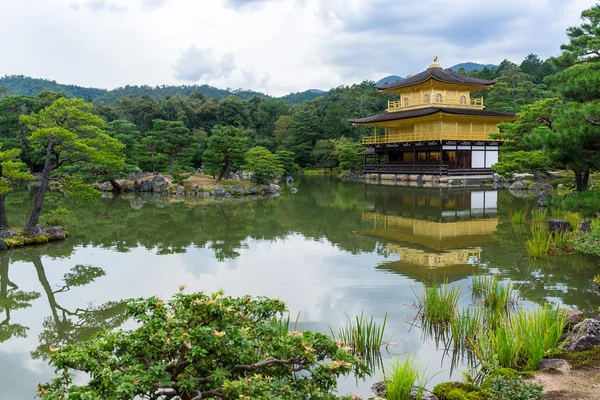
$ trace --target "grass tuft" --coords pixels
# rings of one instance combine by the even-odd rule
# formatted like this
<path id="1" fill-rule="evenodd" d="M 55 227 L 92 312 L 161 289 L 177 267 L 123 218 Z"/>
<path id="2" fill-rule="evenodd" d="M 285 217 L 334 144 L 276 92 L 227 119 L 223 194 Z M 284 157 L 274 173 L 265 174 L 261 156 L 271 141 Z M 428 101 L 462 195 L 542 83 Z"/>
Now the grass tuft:
<path id="1" fill-rule="evenodd" d="M 535 223 L 544 223 L 547 221 L 548 215 L 548 210 L 546 209 L 536 209 L 531 212 L 532 221 Z"/>
<path id="2" fill-rule="evenodd" d="M 526 211 L 522 210 L 515 210 L 509 212 L 509 216 L 511 223 L 516 224 L 522 224 L 525 222 L 526 216 Z"/>
<path id="3" fill-rule="evenodd" d="M 417 296 L 419 310 L 422 319 L 429 324 L 436 325 L 447 325 L 455 318 L 458 308 L 458 301 L 461 291 L 459 286 L 452 286 L 446 283 L 443 285 L 423 286 L 423 292 Z"/>
<path id="4" fill-rule="evenodd" d="M 532 236 L 526 243 L 526 247 L 530 258 L 538 259 L 544 257 L 548 254 L 552 240 L 551 236 L 545 229 L 532 228 L 531 232 Z"/>
<path id="5" fill-rule="evenodd" d="M 338 330 L 337 334 L 331 331 L 332 336 L 338 339 L 344 344 L 351 347 L 356 354 L 366 354 L 374 351 L 378 352 L 382 345 L 387 319 L 387 313 L 385 316 L 381 325 L 376 322 L 373 317 L 367 319 L 362 312 L 360 316 L 356 316 L 354 320 L 348 319 L 347 323 Z"/>

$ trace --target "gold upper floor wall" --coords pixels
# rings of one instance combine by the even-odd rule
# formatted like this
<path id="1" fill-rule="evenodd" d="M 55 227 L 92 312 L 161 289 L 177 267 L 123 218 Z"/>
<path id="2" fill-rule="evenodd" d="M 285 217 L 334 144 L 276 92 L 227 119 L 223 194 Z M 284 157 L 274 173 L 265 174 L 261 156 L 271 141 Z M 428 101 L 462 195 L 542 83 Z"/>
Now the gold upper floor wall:
<path id="1" fill-rule="evenodd" d="M 420 108 L 431 107 L 448 107 L 455 108 L 476 109 L 480 110 L 484 108 L 483 99 L 482 97 L 475 98 L 471 97 L 471 91 L 481 88 L 462 85 L 454 85 L 441 83 L 434 80 L 430 80 L 422 84 L 407 88 L 403 88 L 393 91 L 387 91 L 399 95 L 399 99 L 395 100 L 389 101 L 387 111 L 389 112 L 402 111 Z"/>

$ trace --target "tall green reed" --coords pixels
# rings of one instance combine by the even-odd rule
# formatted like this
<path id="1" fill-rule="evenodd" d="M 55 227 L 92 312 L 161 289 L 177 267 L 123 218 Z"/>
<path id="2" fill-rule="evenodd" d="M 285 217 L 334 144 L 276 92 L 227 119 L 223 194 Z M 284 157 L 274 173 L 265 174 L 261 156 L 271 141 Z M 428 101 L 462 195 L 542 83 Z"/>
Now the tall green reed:
<path id="1" fill-rule="evenodd" d="M 461 291 L 459 286 L 453 286 L 446 283 L 442 285 L 435 284 L 429 287 L 424 285 L 422 293 L 417 295 L 418 305 L 421 318 L 428 323 L 439 325 L 447 325 L 456 315 L 458 308 L 458 301 Z"/>
<path id="2" fill-rule="evenodd" d="M 527 250 L 530 258 L 535 258 L 537 259 L 545 257 L 549 252 L 552 239 L 550 235 L 546 230 L 538 228 L 532 228 L 531 233 L 531 238 L 527 240 L 526 245 Z"/>
<path id="3" fill-rule="evenodd" d="M 544 223 L 547 221 L 548 217 L 548 210 L 544 208 L 545 209 L 536 209 L 531 212 L 531 217 L 533 222 L 536 223 Z"/>
<path id="4" fill-rule="evenodd" d="M 332 336 L 338 339 L 344 344 L 350 346 L 355 352 L 360 354 L 372 351 L 379 351 L 383 343 L 383 338 L 387 321 L 387 313 L 384 317 L 382 324 L 378 324 L 373 317 L 367 319 L 362 312 L 360 316 L 356 316 L 354 320 L 349 318 L 346 324 L 339 328 L 337 334 L 330 329 Z"/>
<path id="5" fill-rule="evenodd" d="M 525 222 L 526 218 L 526 211 L 522 210 L 515 210 L 509 212 L 509 218 L 512 224 L 522 224 Z"/>
<path id="6" fill-rule="evenodd" d="M 411 397 L 411 390 L 413 386 L 418 386 L 417 398 L 421 398 L 423 389 L 433 377 L 428 376 L 424 368 L 420 366 L 416 358 L 410 356 L 402 360 L 398 359 L 392 362 L 391 368 L 388 369 L 389 373 L 384 373 L 384 379 L 386 386 L 386 399 L 391 400 L 409 400 Z"/>

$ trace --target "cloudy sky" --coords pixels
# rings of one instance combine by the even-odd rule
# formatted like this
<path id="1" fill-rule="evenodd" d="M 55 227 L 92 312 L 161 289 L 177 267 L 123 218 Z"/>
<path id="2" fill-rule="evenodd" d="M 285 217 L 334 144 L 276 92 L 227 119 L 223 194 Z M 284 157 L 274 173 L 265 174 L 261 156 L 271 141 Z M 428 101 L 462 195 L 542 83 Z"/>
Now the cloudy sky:
<path id="1" fill-rule="evenodd" d="M 506 58 L 516 61 L 533 52 L 544 58 L 558 53 L 560 44 L 566 41 L 565 28 L 579 24 L 580 11 L 595 4 L 596 0 L 394 0 L 20 0 L 0 0 L 0 75 L 18 74 L 55 80 L 60 83 L 107 88 L 128 85 L 207 84 L 222 88 L 247 88 L 275 95 L 312 88 L 327 89 L 368 79 L 377 80 L 390 74 L 405 75 L 420 72 L 436 54 L 444 67 L 461 62 L 497 63 Z"/>

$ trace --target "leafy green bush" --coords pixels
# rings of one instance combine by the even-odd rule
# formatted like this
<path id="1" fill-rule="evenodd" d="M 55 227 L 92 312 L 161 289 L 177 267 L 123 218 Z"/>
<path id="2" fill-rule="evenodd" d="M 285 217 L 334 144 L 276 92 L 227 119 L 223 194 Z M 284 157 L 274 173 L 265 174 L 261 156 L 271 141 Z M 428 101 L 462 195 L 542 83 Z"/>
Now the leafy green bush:
<path id="1" fill-rule="evenodd" d="M 594 228 L 591 232 L 587 233 L 578 233 L 575 237 L 573 243 L 575 250 L 581 253 L 588 255 L 600 256 L 600 229 Z"/>
<path id="2" fill-rule="evenodd" d="M 283 302 L 262 297 L 224 297 L 221 291 L 210 296 L 201 292 L 192 294 L 178 293 L 168 302 L 155 297 L 128 300 L 127 312 L 138 328 L 126 330 L 104 332 L 85 342 L 54 349 L 50 361 L 57 371 L 57 377 L 38 387 L 38 396 L 44 399 L 93 399 L 176 398 L 180 399 L 209 398 L 321 399 L 326 400 L 339 398 L 334 394 L 339 376 L 351 373 L 362 379 L 370 373 L 369 368 L 326 334 L 283 330 L 278 320 L 287 309 Z M 76 384 L 71 370 L 82 371 L 91 377 L 84 385 Z"/>
<path id="3" fill-rule="evenodd" d="M 600 190 L 596 191 L 586 191 L 574 193 L 565 197 L 561 200 L 551 199 L 549 204 L 553 207 L 561 208 L 570 211 L 578 212 L 587 217 L 594 216 L 597 214 L 600 209 Z"/>
<path id="4" fill-rule="evenodd" d="M 487 392 L 474 385 L 461 382 L 445 382 L 437 385 L 433 390 L 433 394 L 440 400 L 485 400 L 492 399 L 488 396 Z"/>
<path id="5" fill-rule="evenodd" d="M 72 212 L 64 207 L 57 207 L 57 208 L 49 212 L 42 216 L 42 223 L 46 226 L 50 227 L 51 226 L 66 226 L 73 221 Z"/>
<path id="6" fill-rule="evenodd" d="M 513 377 L 494 377 L 489 383 L 489 389 L 493 399 L 529 400 L 538 400 L 542 398 L 543 394 L 543 388 L 541 385 L 526 381 L 517 375 Z"/>
<path id="7" fill-rule="evenodd" d="M 253 179 L 258 183 L 268 184 L 278 176 L 283 175 L 284 171 L 284 168 L 279 158 L 264 147 L 257 146 L 249 150 L 246 156 L 246 168 L 253 173 Z"/>

